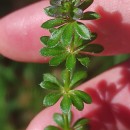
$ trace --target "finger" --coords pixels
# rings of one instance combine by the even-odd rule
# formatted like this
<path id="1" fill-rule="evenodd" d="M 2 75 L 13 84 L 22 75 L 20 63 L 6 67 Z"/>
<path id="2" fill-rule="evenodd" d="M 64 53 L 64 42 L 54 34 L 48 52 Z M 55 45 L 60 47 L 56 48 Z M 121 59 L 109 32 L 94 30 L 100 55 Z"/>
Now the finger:
<path id="1" fill-rule="evenodd" d="M 88 10 L 95 10 L 101 15 L 101 19 L 97 20 L 93 20 L 90 24 L 92 26 L 91 29 L 96 32 L 97 32 L 98 36 L 97 41 L 94 42 L 96 42 L 103 45 L 105 49 L 102 55 L 114 55 L 118 54 L 129 53 L 130 51 L 130 46 L 128 43 L 130 40 L 129 33 L 130 35 L 130 17 L 129 13 L 130 11 L 128 5 L 130 2 L 129 0 L 124 1 L 122 0 L 113 0 L 115 1 L 109 0 L 111 1 L 103 0 L 105 1 L 100 0 L 96 0 L 93 4 Z M 86 22 L 87 24 L 87 21 Z"/>
<path id="2" fill-rule="evenodd" d="M 49 33 L 45 30 L 40 28 L 40 25 L 48 19 L 50 19 L 43 12 L 43 8 L 48 6 L 50 2 L 46 1 L 42 1 L 20 10 L 13 13 L 0 20 L 0 53 L 5 56 L 14 60 L 20 61 L 37 62 L 46 62 L 48 58 L 42 57 L 40 56 L 39 51 L 42 46 L 38 38 L 42 36 L 42 35 L 46 35 Z M 103 53 L 100 55 L 110 55 L 122 53 L 126 53 L 130 52 L 130 43 L 129 45 L 130 39 L 129 35 L 130 33 L 130 17 L 129 12 L 130 12 L 129 8 L 130 2 L 129 0 L 124 1 L 122 0 L 109 1 L 105 0 L 104 1 L 100 0 L 94 1 L 94 4 L 87 10 L 92 10 L 92 11 L 96 10 L 101 14 L 102 18 L 99 20 L 88 22 L 87 20 L 87 26 L 89 23 L 89 27 L 90 25 L 92 31 L 94 31 L 98 33 L 98 38 L 95 42 L 99 43 L 103 45 L 105 49 Z"/>
<path id="3" fill-rule="evenodd" d="M 47 35 L 48 33 L 48 32 L 40 27 L 42 23 L 49 19 L 43 12 L 43 8 L 44 8 L 49 5 L 47 1 L 43 1 L 24 8 L 13 13 L 0 20 L 0 53 L 5 56 L 14 60 L 20 61 L 37 62 L 44 62 L 48 61 L 48 58 L 42 57 L 39 52 L 42 47 L 42 45 L 40 42 L 39 38 L 43 35 Z"/>
<path id="4" fill-rule="evenodd" d="M 93 103 L 89 105 L 85 105 L 85 109 L 81 112 L 78 111 L 73 108 L 73 122 L 82 117 L 86 117 L 90 119 L 91 128 L 92 130 L 99 129 L 111 130 L 129 130 L 130 126 L 129 122 L 130 112 L 130 84 L 129 78 L 130 76 L 130 60 L 118 66 L 117 66 L 112 69 L 107 71 L 91 80 L 81 85 L 78 89 L 85 91 L 91 95 L 93 100 Z M 48 125 L 56 125 L 52 119 L 54 112 L 60 112 L 59 103 L 58 103 L 52 107 L 46 109 L 41 112 L 32 120 L 27 129 L 28 130 L 42 130 Z"/>

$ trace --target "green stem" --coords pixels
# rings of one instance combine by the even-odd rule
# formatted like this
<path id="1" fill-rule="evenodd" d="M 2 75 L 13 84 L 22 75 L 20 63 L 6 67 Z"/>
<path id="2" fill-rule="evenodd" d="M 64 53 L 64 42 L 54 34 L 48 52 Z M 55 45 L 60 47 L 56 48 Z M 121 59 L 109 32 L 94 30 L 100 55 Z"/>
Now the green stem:
<path id="1" fill-rule="evenodd" d="M 74 67 L 72 71 L 71 69 L 71 71 L 66 68 L 66 74 L 65 87 L 66 91 L 69 90 L 69 86 L 72 73 L 74 69 Z M 73 39 L 74 41 L 74 36 L 71 37 L 73 37 L 72 40 L 71 44 L 69 45 L 71 45 L 69 49 L 73 52 L 74 52 L 74 44 Z"/>
<path id="2" fill-rule="evenodd" d="M 65 86 L 65 90 L 68 91 L 69 89 L 70 79 L 71 73 L 66 67 L 66 75 Z"/>
<path id="3" fill-rule="evenodd" d="M 64 122 L 65 122 L 64 126 L 64 130 L 72 130 L 70 128 L 70 124 L 68 118 L 68 114 L 63 114 Z"/>
<path id="4" fill-rule="evenodd" d="M 67 92 L 71 89 L 69 87 L 72 73 L 74 69 L 74 67 L 71 71 L 66 68 L 66 72 L 65 85 L 64 87 L 67 94 Z M 69 116 L 67 112 L 67 114 L 63 113 L 64 123 L 64 130 L 71 130 L 70 123 L 68 119 Z M 74 49 L 74 41 L 73 43 L 74 38 L 74 36 L 71 44 L 70 43 L 71 47 L 70 45 L 70 49 L 73 53 Z"/>

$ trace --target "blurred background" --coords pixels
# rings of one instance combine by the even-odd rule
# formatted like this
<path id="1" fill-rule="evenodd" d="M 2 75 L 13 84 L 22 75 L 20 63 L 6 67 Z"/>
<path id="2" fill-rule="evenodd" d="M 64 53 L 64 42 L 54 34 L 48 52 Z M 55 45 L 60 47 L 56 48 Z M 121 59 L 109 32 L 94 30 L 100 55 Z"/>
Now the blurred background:
<path id="1" fill-rule="evenodd" d="M 48 66 L 48 64 L 24 63 L 16 62 L 6 58 L 0 55 L 0 129 L 3 130 L 25 130 L 28 124 L 34 116 L 44 108 L 43 104 L 42 106 L 42 101 L 44 97 L 47 92 L 41 88 L 40 88 L 39 84 L 42 80 L 42 75 L 47 72 L 51 72 L 57 75 L 62 67 L 62 65 L 57 69 Z M 96 57 L 92 59 L 92 62 L 89 67 L 87 71 L 89 76 L 87 80 L 99 74 L 113 66 L 122 62 L 126 60 L 130 57 L 130 55 L 117 55 L 119 56 L 100 57 Z M 18 9 L 38 1 L 39 0 L 0 0 L 0 18 L 1 18 L 10 13 Z"/>

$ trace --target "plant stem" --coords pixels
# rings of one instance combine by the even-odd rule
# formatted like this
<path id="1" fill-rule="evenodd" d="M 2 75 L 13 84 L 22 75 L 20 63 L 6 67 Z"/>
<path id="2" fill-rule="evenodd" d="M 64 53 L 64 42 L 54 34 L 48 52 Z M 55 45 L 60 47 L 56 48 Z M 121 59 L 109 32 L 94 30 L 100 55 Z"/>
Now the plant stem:
<path id="1" fill-rule="evenodd" d="M 64 126 L 64 130 L 72 130 L 70 128 L 70 124 L 68 118 L 68 114 L 63 114 L 64 122 L 65 122 Z"/>
<path id="2" fill-rule="evenodd" d="M 69 90 L 70 79 L 71 73 L 66 67 L 66 74 L 65 87 L 64 85 L 66 92 Z"/>

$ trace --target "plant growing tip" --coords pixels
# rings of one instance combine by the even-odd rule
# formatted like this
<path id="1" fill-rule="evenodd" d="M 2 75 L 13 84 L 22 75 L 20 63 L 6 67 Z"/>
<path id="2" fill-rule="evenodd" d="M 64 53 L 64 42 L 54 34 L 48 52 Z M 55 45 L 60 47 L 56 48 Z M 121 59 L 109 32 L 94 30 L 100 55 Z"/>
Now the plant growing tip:
<path id="1" fill-rule="evenodd" d="M 60 80 L 53 75 L 48 73 L 43 75 L 43 80 L 40 85 L 43 89 L 54 90 L 44 97 L 43 103 L 46 107 L 51 106 L 58 102 L 59 99 L 61 98 L 60 106 L 62 114 L 55 113 L 53 117 L 54 120 L 58 126 L 54 126 L 50 125 L 45 128 L 45 130 L 89 130 L 89 123 L 88 119 L 81 118 L 76 121 L 73 125 L 71 124 L 72 118 L 71 109 L 73 105 L 77 110 L 82 111 L 84 108 L 84 104 L 91 104 L 92 100 L 91 96 L 85 92 L 78 90 L 74 90 L 75 87 L 85 80 L 87 76 L 86 72 L 82 71 L 83 70 L 77 71 L 77 62 L 84 66 L 88 68 L 91 58 L 90 56 L 86 55 L 82 55 L 81 51 L 82 52 L 86 52 L 90 54 L 90 55 L 94 53 L 99 53 L 103 51 L 103 47 L 99 44 L 91 43 L 97 38 L 97 34 L 93 32 L 80 21 L 85 20 L 93 20 L 101 18 L 98 13 L 90 11 L 85 12 L 85 9 L 89 7 L 93 2 L 93 0 L 50 0 L 50 6 L 46 7 L 44 10 L 47 15 L 53 17 L 53 18 L 47 21 L 40 26 L 50 31 L 50 36 L 43 36 L 40 38 L 41 42 L 47 47 L 43 47 L 40 52 L 42 56 L 47 56 L 52 57 L 48 64 L 51 66 L 57 66 L 63 63 L 65 68 L 62 72 Z"/>

